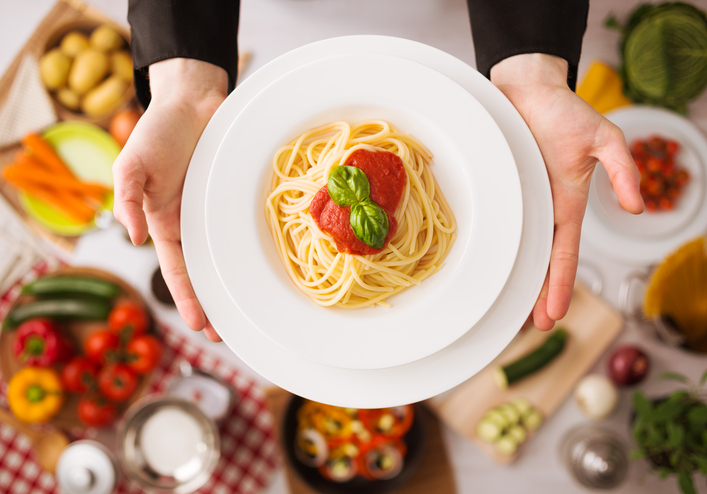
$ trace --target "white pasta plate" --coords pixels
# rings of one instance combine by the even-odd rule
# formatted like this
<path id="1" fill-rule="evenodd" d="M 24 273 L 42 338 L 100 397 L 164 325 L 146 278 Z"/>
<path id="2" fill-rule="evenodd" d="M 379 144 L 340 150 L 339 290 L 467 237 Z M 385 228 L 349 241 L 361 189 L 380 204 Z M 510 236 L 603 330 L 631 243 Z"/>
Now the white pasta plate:
<path id="1" fill-rule="evenodd" d="M 532 135 L 522 118 L 501 92 L 473 68 L 451 55 L 425 44 L 399 38 L 383 36 L 348 36 L 324 40 L 298 48 L 268 63 L 242 82 L 213 116 L 202 135 L 192 156 L 184 187 L 181 215 L 182 244 L 190 281 L 209 320 L 233 354 L 232 359 L 244 363 L 266 380 L 293 393 L 316 401 L 347 407 L 378 408 L 418 402 L 443 393 L 473 376 L 496 358 L 514 337 L 530 312 L 542 287 L 550 258 L 553 230 L 552 198 L 548 178 L 542 156 Z M 365 370 L 326 366 L 304 358 L 276 343 L 249 322 L 230 298 L 219 278 L 209 251 L 205 225 L 205 209 L 208 178 L 217 150 L 232 122 L 252 98 L 273 81 L 304 64 L 334 55 L 359 53 L 382 54 L 399 57 L 422 63 L 451 78 L 474 96 L 493 117 L 505 136 L 516 160 L 523 190 L 523 232 L 514 267 L 505 286 L 493 306 L 475 326 L 449 346 L 420 360 L 392 368 Z"/>
<path id="2" fill-rule="evenodd" d="M 501 130 L 482 105 L 456 82 L 423 64 L 403 58 L 379 54 L 351 54 L 319 59 L 290 72 L 265 87 L 233 120 L 217 152 L 209 178 L 206 199 L 206 229 L 210 253 L 222 284 L 244 317 L 274 342 L 304 358 L 328 366 L 355 369 L 380 369 L 403 365 L 423 358 L 441 350 L 460 338 L 486 314 L 501 292 L 514 265 L 521 236 L 523 217 L 522 193 L 515 160 Z M 386 119 L 403 132 L 411 134 L 431 150 L 434 156 L 432 171 L 457 220 L 457 240 L 444 262 L 444 267 L 429 278 L 388 299 L 391 306 L 352 310 L 319 306 L 302 293 L 290 279 L 280 259 L 266 222 L 265 206 L 273 171 L 271 161 L 276 150 L 308 129 L 339 119 L 352 123 L 369 119 Z"/>
<path id="3" fill-rule="evenodd" d="M 632 215 L 621 208 L 613 190 L 607 173 L 602 166 L 598 166 L 593 176 L 582 232 L 583 239 L 610 257 L 634 265 L 647 265 L 658 262 L 681 244 L 704 232 L 707 227 L 707 201 L 705 193 L 707 186 L 707 140 L 694 124 L 682 116 L 668 110 L 643 106 L 633 106 L 619 109 L 607 114 L 607 118 L 620 127 L 629 143 L 636 139 L 644 139 L 656 135 L 675 140 L 680 144 L 680 150 L 676 157 L 676 164 L 690 172 L 691 178 L 673 211 L 645 212 L 640 215 Z"/>

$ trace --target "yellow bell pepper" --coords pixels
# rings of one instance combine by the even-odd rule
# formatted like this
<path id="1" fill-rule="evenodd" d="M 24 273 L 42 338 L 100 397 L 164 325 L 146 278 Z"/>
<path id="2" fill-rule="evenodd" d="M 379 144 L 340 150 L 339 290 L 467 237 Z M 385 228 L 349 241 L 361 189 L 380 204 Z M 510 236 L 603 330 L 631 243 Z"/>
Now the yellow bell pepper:
<path id="1" fill-rule="evenodd" d="M 28 366 L 15 373 L 9 381 L 7 397 L 10 408 L 14 415 L 21 421 L 27 423 L 39 423 L 46 422 L 56 415 L 63 405 L 64 397 L 60 378 L 57 372 L 51 368 L 34 366 Z"/>
<path id="2" fill-rule="evenodd" d="M 623 84 L 621 79 L 617 72 L 609 66 L 599 61 L 593 62 L 584 78 L 576 90 L 576 94 L 580 96 L 600 113 L 606 113 L 614 109 L 632 104 L 632 101 L 623 95 Z"/>

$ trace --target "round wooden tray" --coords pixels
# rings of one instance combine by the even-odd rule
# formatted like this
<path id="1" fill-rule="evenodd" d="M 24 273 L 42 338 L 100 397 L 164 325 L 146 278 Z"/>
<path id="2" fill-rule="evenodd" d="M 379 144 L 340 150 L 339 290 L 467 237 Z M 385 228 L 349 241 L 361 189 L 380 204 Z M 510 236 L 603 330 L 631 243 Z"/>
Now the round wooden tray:
<path id="1" fill-rule="evenodd" d="M 149 310 L 139 293 L 123 280 L 112 274 L 95 268 L 77 267 L 65 267 L 43 276 L 48 277 L 60 275 L 72 275 L 93 277 L 113 282 L 121 288 L 121 292 L 114 301 L 128 300 L 140 304 L 149 314 Z M 75 355 L 83 354 L 83 342 L 93 332 L 107 325 L 106 321 L 74 321 L 70 322 L 59 322 L 60 326 L 72 345 Z M 7 382 L 12 375 L 22 367 L 12 354 L 12 344 L 15 334 L 15 330 L 5 330 L 0 333 L 0 370 L 3 380 Z M 77 413 L 77 406 L 81 395 L 67 392 L 65 402 L 61 410 L 50 422 L 55 426 L 66 429 L 87 427 L 80 422 Z M 148 381 L 147 376 L 141 376 L 136 392 L 130 399 L 118 405 L 118 417 L 133 403 L 145 393 Z M 15 301 L 11 309 L 34 300 L 33 296 L 21 294 Z"/>

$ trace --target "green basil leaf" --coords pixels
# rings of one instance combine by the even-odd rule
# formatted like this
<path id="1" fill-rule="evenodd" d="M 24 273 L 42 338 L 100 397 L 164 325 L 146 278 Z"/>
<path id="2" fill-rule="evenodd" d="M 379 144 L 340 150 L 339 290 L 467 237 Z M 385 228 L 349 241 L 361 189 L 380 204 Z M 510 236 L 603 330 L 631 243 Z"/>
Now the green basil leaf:
<path id="1" fill-rule="evenodd" d="M 350 223 L 356 237 L 367 245 L 374 248 L 379 249 L 383 247 L 389 230 L 389 225 L 386 212 L 378 205 L 367 199 L 352 206 L 350 212 Z"/>
<path id="2" fill-rule="evenodd" d="M 370 193 L 370 188 L 368 178 L 362 170 L 356 167 L 342 165 L 332 169 L 329 175 L 327 185 L 329 194 L 334 203 L 340 206 L 352 206 L 367 199 Z"/>

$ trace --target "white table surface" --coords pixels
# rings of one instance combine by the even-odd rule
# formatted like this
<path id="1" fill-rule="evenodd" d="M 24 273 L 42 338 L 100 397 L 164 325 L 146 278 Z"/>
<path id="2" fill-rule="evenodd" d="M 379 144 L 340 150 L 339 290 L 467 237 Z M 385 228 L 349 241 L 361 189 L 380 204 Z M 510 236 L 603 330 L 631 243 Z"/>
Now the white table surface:
<path id="1" fill-rule="evenodd" d="M 241 21 L 239 41 L 241 49 L 252 52 L 251 61 L 241 79 L 277 56 L 301 45 L 325 38 L 350 34 L 383 34 L 403 37 L 426 43 L 446 51 L 472 65 L 475 63 L 465 0 L 260 0 L 242 0 Z M 590 492 L 574 482 L 560 463 L 558 449 L 562 437 L 572 427 L 586 422 L 573 400 L 569 399 L 543 427 L 542 431 L 525 446 L 522 457 L 512 466 L 497 466 L 464 438 L 447 429 L 444 434 L 460 493 L 575 493 Z M 157 266 L 156 255 L 151 247 L 134 247 L 126 241 L 121 227 L 117 225 L 110 229 L 90 234 L 82 238 L 72 256 L 66 259 L 73 264 L 99 267 L 116 273 L 138 288 L 152 305 L 158 317 L 185 333 L 263 384 L 268 384 L 244 364 L 225 345 L 209 343 L 201 333 L 191 333 L 176 312 L 161 305 L 150 294 L 149 286 L 152 273 Z M 0 74 L 4 71 L 39 23 L 54 4 L 54 0 L 0 0 Z M 617 343 L 638 341 L 651 357 L 652 370 L 648 380 L 639 387 L 650 395 L 658 395 L 672 389 L 673 385 L 652 379 L 661 370 L 681 371 L 696 380 L 707 366 L 707 358 L 699 358 L 666 347 L 647 334 L 636 323 L 628 323 Z M 598 59 L 614 65 L 618 65 L 618 34 L 601 26 L 609 11 L 614 11 L 622 21 L 638 2 L 634 0 L 597 0 L 592 2 L 579 72 L 581 78 L 591 60 Z M 595 266 L 604 278 L 602 296 L 616 307 L 620 283 L 626 275 L 637 268 L 616 262 L 603 256 L 585 244 L 581 244 L 580 261 Z M 678 493 L 674 479 L 662 482 L 650 473 L 642 462 L 633 462 L 627 481 L 615 493 Z M 628 440 L 628 424 L 630 409 L 630 392 L 622 392 L 619 409 L 601 424 Z M 127 0 L 87 0 L 122 24 L 126 24 Z M 690 106 L 690 118 L 707 134 L 707 92 Z M 279 471 L 267 491 L 272 494 L 287 493 L 284 475 Z M 704 478 L 696 478 L 699 492 L 707 493 Z M 692 2 L 707 11 L 707 0 Z M 605 362 L 603 358 L 594 369 L 603 373 Z"/>

